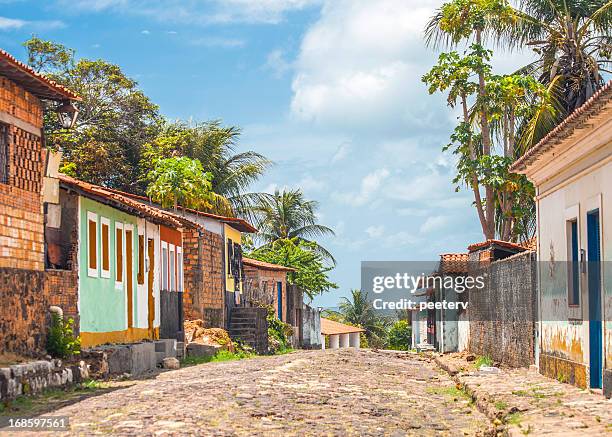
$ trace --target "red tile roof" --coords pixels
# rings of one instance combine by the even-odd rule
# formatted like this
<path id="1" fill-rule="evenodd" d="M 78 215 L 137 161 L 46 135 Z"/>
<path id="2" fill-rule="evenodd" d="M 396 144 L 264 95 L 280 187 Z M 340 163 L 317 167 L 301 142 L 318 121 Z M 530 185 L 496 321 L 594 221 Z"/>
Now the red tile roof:
<path id="1" fill-rule="evenodd" d="M 252 233 L 256 233 L 259 231 L 255 227 L 245 220 L 240 218 L 223 216 L 211 213 L 204 212 L 188 208 L 185 208 L 185 211 L 190 213 L 209 218 L 228 224 L 241 232 Z M 148 205 L 152 205 L 152 201 L 147 197 L 137 195 L 130 193 L 128 193 L 113 189 L 108 189 L 108 190 L 131 198 Z M 159 205 L 155 207 L 161 208 Z"/>
<path id="2" fill-rule="evenodd" d="M 441 260 L 439 269 L 441 273 L 446 273 L 450 274 L 455 273 L 467 273 L 468 269 L 469 253 L 451 253 L 449 254 L 443 254 L 440 256 Z"/>
<path id="3" fill-rule="evenodd" d="M 31 67 L 19 61 L 7 52 L 0 48 L 0 75 L 4 76 L 23 87 L 33 94 L 40 98 L 59 101 L 68 100 L 82 100 L 79 96 L 72 91 L 41 74 L 32 69 Z"/>
<path id="4" fill-rule="evenodd" d="M 587 127 L 589 118 L 596 114 L 612 100 L 612 81 L 609 81 L 605 86 L 600 89 L 587 101 L 568 116 L 539 142 L 529 150 L 510 167 L 510 171 L 517 172 L 524 170 L 544 153 L 552 149 L 562 141 L 566 139 L 578 129 Z"/>
<path id="5" fill-rule="evenodd" d="M 344 324 L 330 320 L 325 318 L 321 318 L 321 334 L 325 335 L 344 334 L 350 333 L 365 332 L 364 329 Z"/>
<path id="6" fill-rule="evenodd" d="M 526 247 L 524 247 L 519 244 L 500 240 L 492 239 L 470 245 L 467 249 L 471 252 L 490 246 L 495 245 L 510 249 L 514 249 L 518 251 L 524 251 Z"/>
<path id="7" fill-rule="evenodd" d="M 537 237 L 534 236 L 534 237 L 520 244 L 522 247 L 529 251 L 533 251 L 533 252 L 537 251 L 538 241 L 537 242 Z"/>
<path id="8" fill-rule="evenodd" d="M 279 265 L 265 262 L 249 258 L 243 257 L 243 264 L 249 266 L 254 267 L 259 269 L 277 271 L 285 271 L 289 272 L 296 271 L 296 269 L 289 267 Z"/>
<path id="9" fill-rule="evenodd" d="M 114 207 L 141 216 L 147 217 L 160 224 L 168 225 L 175 228 L 187 227 L 190 228 L 200 228 L 199 225 L 178 215 L 153 206 L 147 205 L 133 199 L 127 196 L 122 195 L 115 191 L 104 187 L 95 185 L 73 178 L 66 175 L 60 174 L 59 179 L 62 186 L 73 189 L 87 197 L 91 197 L 95 200 L 108 202 Z"/>

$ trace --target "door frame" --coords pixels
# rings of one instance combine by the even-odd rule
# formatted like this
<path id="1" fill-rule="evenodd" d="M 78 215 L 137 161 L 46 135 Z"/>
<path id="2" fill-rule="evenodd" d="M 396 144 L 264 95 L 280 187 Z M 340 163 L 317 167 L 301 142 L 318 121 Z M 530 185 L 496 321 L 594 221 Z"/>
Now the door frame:
<path id="1" fill-rule="evenodd" d="M 584 224 L 586 237 L 584 240 L 586 245 L 587 259 L 587 287 L 586 294 L 587 300 L 585 309 L 589 323 L 588 337 L 589 351 L 589 384 L 591 388 L 602 388 L 603 382 L 603 372 L 605 364 L 604 360 L 603 303 L 603 299 L 602 294 L 605 289 L 603 285 L 603 273 L 601 267 L 601 259 L 603 252 L 602 217 L 602 210 L 601 193 L 585 202 L 585 217 Z M 591 230 L 593 216 L 597 218 L 598 226 L 598 259 L 593 260 L 591 241 Z M 595 273 L 594 269 L 598 269 L 597 274 L 597 289 L 593 292 L 591 278 Z M 598 302 L 594 305 L 593 297 L 595 297 Z M 599 265 L 593 266 L 591 262 L 597 262 Z"/>

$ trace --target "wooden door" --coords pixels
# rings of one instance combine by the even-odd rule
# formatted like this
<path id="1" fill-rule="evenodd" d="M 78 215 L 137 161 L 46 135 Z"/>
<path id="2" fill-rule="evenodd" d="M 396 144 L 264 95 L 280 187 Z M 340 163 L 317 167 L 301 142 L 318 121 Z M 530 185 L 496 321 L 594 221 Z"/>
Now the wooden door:
<path id="1" fill-rule="evenodd" d="M 133 230 L 126 230 L 126 276 L 127 308 L 128 329 L 129 328 L 133 327 L 133 266 Z"/>
<path id="2" fill-rule="evenodd" d="M 155 257 L 155 253 L 154 249 L 155 245 L 154 239 L 148 239 L 147 244 L 147 250 L 149 262 L 148 265 L 148 294 L 148 327 L 151 338 L 153 338 L 154 332 L 155 302 L 154 297 L 154 275 Z"/>
<path id="3" fill-rule="evenodd" d="M 587 234 L 588 264 L 588 298 L 589 320 L 589 336 L 590 388 L 602 388 L 603 347 L 602 328 L 601 281 L 601 252 L 600 248 L 601 244 L 600 228 L 599 209 L 587 213 Z"/>

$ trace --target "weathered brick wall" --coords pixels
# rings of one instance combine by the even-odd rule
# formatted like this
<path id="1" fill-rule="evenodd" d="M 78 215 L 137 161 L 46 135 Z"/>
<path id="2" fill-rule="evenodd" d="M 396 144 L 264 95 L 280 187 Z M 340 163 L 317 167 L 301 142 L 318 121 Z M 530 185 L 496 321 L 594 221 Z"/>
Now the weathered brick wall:
<path id="1" fill-rule="evenodd" d="M 225 323 L 224 305 L 223 260 L 223 241 L 222 236 L 205 230 L 188 230 L 183 233 L 184 269 L 184 293 L 183 300 L 185 320 L 202 319 L 207 327 L 223 327 Z"/>
<path id="2" fill-rule="evenodd" d="M 0 352 L 13 352 L 29 356 L 36 356 L 44 350 L 49 302 L 43 285 L 44 273 L 40 271 L 32 271 L 0 267 Z"/>
<path id="3" fill-rule="evenodd" d="M 75 322 L 74 327 L 78 330 L 79 325 L 78 320 L 78 276 L 77 271 L 67 270 L 47 270 L 44 274 L 44 288 L 48 298 L 50 306 L 59 306 L 63 311 L 65 319 L 72 318 Z"/>
<path id="4" fill-rule="evenodd" d="M 43 173 L 43 157 L 41 137 L 8 123 L 8 161 L 9 167 L 7 184 L 0 183 L 0 267 L 42 271 L 44 267 L 43 215 L 41 197 L 41 189 Z M 6 78 L 0 77 L 0 115 L 8 115 L 30 124 L 34 131 L 42 126 L 42 107 L 38 99 Z M 3 117 L 4 122 L 10 121 Z"/>
<path id="5" fill-rule="evenodd" d="M 286 272 L 261 269 L 248 265 L 244 265 L 244 270 L 246 279 L 245 298 L 248 304 L 253 302 L 262 303 L 268 305 L 272 305 L 277 313 L 278 303 L 277 282 L 283 282 L 282 296 L 283 320 L 287 320 L 287 293 Z"/>
<path id="6" fill-rule="evenodd" d="M 470 263 L 471 275 L 485 274 L 485 287 L 481 290 L 472 290 L 469 294 L 469 310 L 470 330 L 469 351 L 478 355 L 489 356 L 495 361 L 514 367 L 528 366 L 535 363 L 534 351 L 537 284 L 536 279 L 536 255 L 532 252 L 525 252 L 502 260 L 481 264 L 478 271 L 473 270 L 475 263 Z"/>
<path id="7" fill-rule="evenodd" d="M 32 125 L 39 128 L 43 126 L 43 110 L 39 99 L 21 87 L 5 77 L 0 76 L 0 111 L 8 114 Z"/>

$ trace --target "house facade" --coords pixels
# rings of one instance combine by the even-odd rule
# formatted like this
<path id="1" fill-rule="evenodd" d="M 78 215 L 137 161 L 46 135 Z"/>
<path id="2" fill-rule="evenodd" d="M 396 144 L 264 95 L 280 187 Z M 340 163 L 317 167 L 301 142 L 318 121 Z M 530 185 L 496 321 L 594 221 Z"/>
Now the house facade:
<path id="1" fill-rule="evenodd" d="M 280 320 L 286 322 L 290 319 L 293 320 L 298 319 L 295 313 L 289 314 L 295 308 L 289 308 L 288 298 L 289 285 L 287 279 L 287 274 L 295 269 L 244 257 L 243 260 L 245 279 L 245 295 L 244 300 L 247 305 L 259 305 L 257 304 L 271 305 L 274 309 L 276 317 Z"/>
<path id="2" fill-rule="evenodd" d="M 324 318 L 320 318 L 320 330 L 322 338 L 321 344 L 323 349 L 355 348 L 360 349 L 360 335 L 366 331 L 364 329 L 348 325 Z"/>
<path id="3" fill-rule="evenodd" d="M 196 225 L 165 211 L 144 205 L 116 192 L 62 175 L 58 175 L 59 189 L 58 203 L 47 205 L 47 274 L 46 287 L 51 304 L 61 307 L 65 315 L 74 319 L 84 348 L 109 343 L 130 343 L 161 338 L 179 338 L 182 331 L 182 305 L 183 271 L 182 228 Z"/>
<path id="4" fill-rule="evenodd" d="M 581 107 L 574 112 L 512 166 L 512 171 L 525 174 L 536 185 L 537 227 L 539 269 L 538 282 L 539 324 L 538 364 L 541 373 L 558 379 L 562 379 L 583 388 L 601 389 L 608 398 L 612 392 L 612 272 L 609 266 L 612 254 L 612 83 L 608 83 Z"/>
<path id="5" fill-rule="evenodd" d="M 43 101 L 56 102 L 58 105 L 80 99 L 74 93 L 39 74 L 4 51 L 0 49 L 0 352 L 12 352 L 27 355 L 36 354 L 44 349 L 49 304 L 44 286 L 45 255 L 44 244 L 44 220 L 42 194 L 45 180 L 46 156 L 43 140 Z"/>

